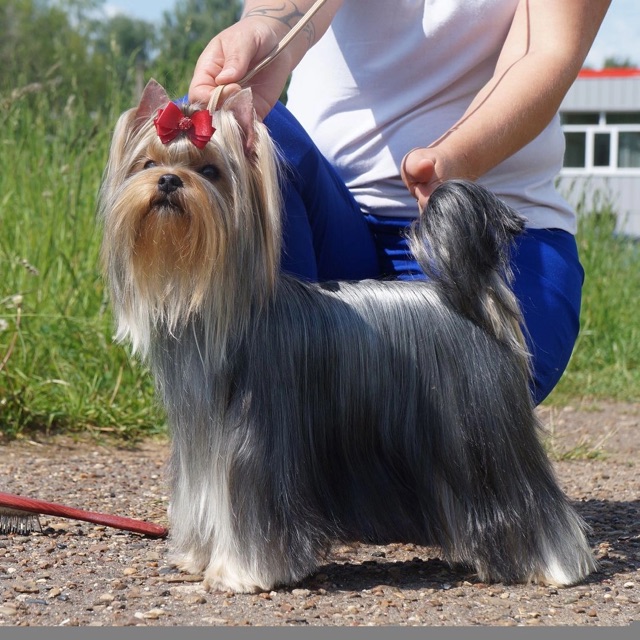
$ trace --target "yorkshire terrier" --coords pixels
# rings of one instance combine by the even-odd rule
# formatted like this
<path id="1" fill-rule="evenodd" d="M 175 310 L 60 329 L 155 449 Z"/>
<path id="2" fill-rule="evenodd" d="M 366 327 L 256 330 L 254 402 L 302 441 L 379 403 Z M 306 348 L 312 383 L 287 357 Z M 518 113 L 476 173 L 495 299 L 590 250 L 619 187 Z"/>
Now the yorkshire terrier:
<path id="1" fill-rule="evenodd" d="M 104 229 L 102 256 L 117 321 L 117 338 L 128 339 L 149 364 L 172 431 L 170 532 L 176 564 L 189 572 L 203 573 L 208 587 L 247 593 L 295 583 L 315 571 L 334 541 L 380 544 L 403 542 L 437 546 L 447 561 L 464 565 L 484 581 L 574 584 L 596 568 L 582 521 L 558 486 L 543 446 L 530 392 L 530 366 L 521 330 L 521 314 L 510 286 L 509 247 L 524 225 L 521 218 L 486 190 L 466 181 L 447 181 L 432 194 L 424 213 L 410 231 L 411 247 L 429 280 L 310 283 L 280 272 L 281 216 L 278 154 L 265 126 L 255 118 L 250 90 L 242 90 L 217 109 L 172 102 L 160 84 L 149 82 L 137 107 L 124 113 L 118 121 L 100 195 L 99 210 Z"/>

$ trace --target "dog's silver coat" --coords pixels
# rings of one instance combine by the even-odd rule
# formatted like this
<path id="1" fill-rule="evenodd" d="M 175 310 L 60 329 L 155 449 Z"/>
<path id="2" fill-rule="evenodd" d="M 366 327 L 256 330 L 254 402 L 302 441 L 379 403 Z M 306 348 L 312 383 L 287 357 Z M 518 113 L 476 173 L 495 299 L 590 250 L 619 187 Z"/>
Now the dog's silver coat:
<path id="1" fill-rule="evenodd" d="M 313 572 L 333 541 L 406 542 L 439 546 L 446 560 L 473 568 L 482 580 L 513 582 L 536 580 L 567 585 L 583 579 L 595 567 L 582 523 L 559 488 L 542 445 L 530 394 L 528 359 L 524 351 L 517 303 L 508 286 L 508 248 L 513 236 L 522 230 L 522 220 L 482 188 L 467 182 L 449 182 L 436 189 L 412 235 L 412 248 L 431 279 L 426 282 L 307 283 L 279 273 L 277 262 L 266 259 L 279 253 L 279 216 L 274 175 L 275 153 L 261 124 L 255 123 L 255 147 L 250 154 L 229 109 L 216 114 L 218 130 L 209 146 L 215 147 L 223 179 L 206 189 L 211 217 L 218 219 L 228 258 L 216 262 L 210 284 L 198 302 L 182 283 L 179 315 L 164 307 L 173 298 L 155 299 L 148 292 L 159 291 L 135 271 L 135 237 L 126 247 L 112 241 L 128 212 L 113 210 L 127 201 L 114 194 L 139 178 L 109 167 L 101 197 L 105 231 L 105 260 L 121 336 L 131 335 L 148 358 L 173 434 L 171 536 L 178 563 L 189 571 L 204 572 L 209 586 L 246 592 L 296 582 Z M 127 156 L 126 145 L 153 144 L 153 133 L 143 127 L 115 140 L 111 159 Z M 164 170 L 186 178 L 198 168 L 191 148 L 182 163 L 178 145 Z M 184 188 L 182 214 L 189 216 L 189 189 Z M 232 255 L 254 246 L 254 255 Z M 153 172 L 138 179 L 154 182 Z"/>

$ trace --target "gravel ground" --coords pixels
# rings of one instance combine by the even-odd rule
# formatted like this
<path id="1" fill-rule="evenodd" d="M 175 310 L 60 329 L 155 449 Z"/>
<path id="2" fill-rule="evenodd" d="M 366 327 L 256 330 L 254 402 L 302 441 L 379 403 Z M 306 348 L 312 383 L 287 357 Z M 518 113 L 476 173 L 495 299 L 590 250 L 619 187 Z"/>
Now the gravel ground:
<path id="1" fill-rule="evenodd" d="M 0 536 L 0 626 L 19 625 L 119 626 L 232 625 L 492 625 L 592 625 L 623 626 L 640 619 L 640 480 L 636 456 L 640 446 L 640 404 L 599 404 L 540 410 L 561 483 L 592 528 L 591 544 L 600 562 L 600 571 L 581 585 L 562 589 L 529 585 L 482 584 L 472 575 L 450 568 L 438 559 L 437 550 L 407 545 L 337 547 L 320 571 L 296 587 L 253 595 L 206 592 L 199 578 L 179 573 L 167 563 L 167 542 L 70 520 L 41 517 L 42 533 Z M 0 445 L 0 473 L 4 480 L 3 490 L 83 508 L 166 523 L 167 489 L 163 478 L 168 449 L 167 442 L 145 442 L 133 450 L 98 444 L 94 441 L 57 438 L 46 442 L 21 441 Z"/>

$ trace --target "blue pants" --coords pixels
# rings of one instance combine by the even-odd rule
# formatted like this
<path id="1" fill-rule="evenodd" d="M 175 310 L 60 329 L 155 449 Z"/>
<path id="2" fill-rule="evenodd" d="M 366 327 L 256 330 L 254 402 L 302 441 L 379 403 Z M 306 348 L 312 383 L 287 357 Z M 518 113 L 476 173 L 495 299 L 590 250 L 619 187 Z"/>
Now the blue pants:
<path id="1" fill-rule="evenodd" d="M 312 281 L 377 278 L 421 279 L 425 277 L 409 251 L 403 232 L 413 219 L 364 216 L 348 189 L 299 124 L 282 104 L 278 104 L 264 121 L 288 163 L 283 186 L 284 208 L 282 269 L 287 272 Z M 567 365 L 578 335 L 581 294 L 584 273 L 579 261 L 575 238 L 567 232 L 551 229 L 529 229 L 517 239 L 515 249 L 512 253 L 513 287 L 522 309 L 529 349 L 532 354 L 533 372 L 532 392 L 536 403 L 540 403 L 555 387 Z"/>

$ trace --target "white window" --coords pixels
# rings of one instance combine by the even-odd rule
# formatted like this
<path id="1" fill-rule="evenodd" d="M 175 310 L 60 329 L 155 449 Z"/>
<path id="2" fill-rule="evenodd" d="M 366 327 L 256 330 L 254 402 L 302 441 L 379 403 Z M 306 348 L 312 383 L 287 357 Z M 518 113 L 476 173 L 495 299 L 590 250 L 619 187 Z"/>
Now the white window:
<path id="1" fill-rule="evenodd" d="M 561 114 L 566 143 L 563 173 L 568 174 L 636 174 L 640 175 L 640 112 L 610 113 L 569 112 Z"/>

